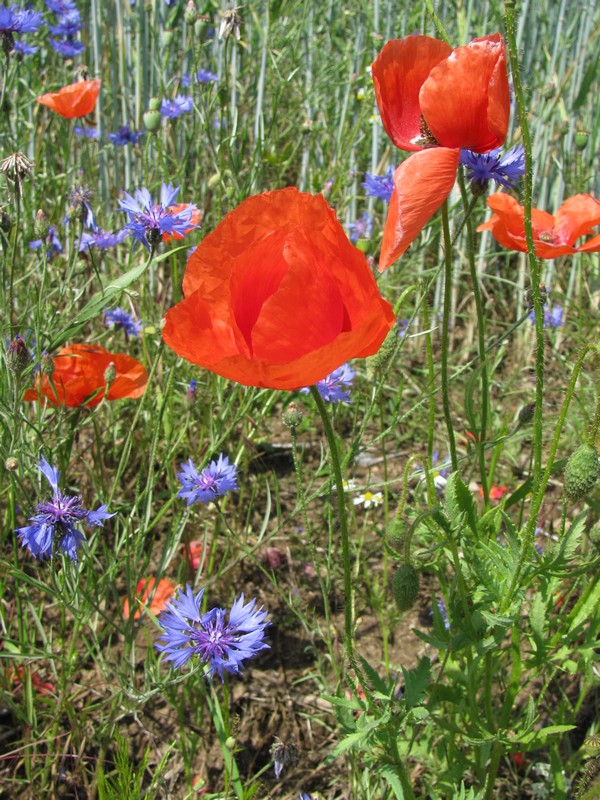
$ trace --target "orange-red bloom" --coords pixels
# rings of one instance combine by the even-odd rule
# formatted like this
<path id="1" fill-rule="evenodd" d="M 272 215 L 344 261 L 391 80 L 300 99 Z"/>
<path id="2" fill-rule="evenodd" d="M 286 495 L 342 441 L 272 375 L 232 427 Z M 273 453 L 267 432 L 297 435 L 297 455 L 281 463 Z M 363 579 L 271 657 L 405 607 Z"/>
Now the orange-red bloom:
<path id="1" fill-rule="evenodd" d="M 381 297 L 364 255 L 349 242 L 333 211 L 321 195 L 315 196 L 287 188 L 250 197 L 228 214 L 211 234 L 207 235 L 188 260 L 183 285 L 185 299 L 167 312 L 162 338 L 180 357 L 242 384 L 280 389 L 296 389 L 317 382 L 349 359 L 374 354 L 395 322 L 392 307 Z"/>
<path id="2" fill-rule="evenodd" d="M 393 263 L 407 248 L 448 195 L 454 183 L 461 147 L 482 154 L 502 145 L 506 137 L 510 108 L 505 46 L 499 33 L 471 41 L 468 45 L 452 50 L 449 45 L 426 36 L 414 36 L 388 42 L 371 67 L 377 101 L 385 130 L 397 147 L 419 153 L 400 164 L 394 176 L 394 187 L 385 228 L 379 266 L 380 272 Z"/>
<path id="3" fill-rule="evenodd" d="M 167 579 L 160 579 L 155 589 L 156 580 L 155 576 L 150 578 L 142 578 L 137 585 L 134 597 L 136 604 L 140 606 L 134 614 L 134 619 L 139 619 L 145 607 L 150 596 L 153 595 L 152 599 L 148 607 L 151 613 L 156 616 L 165 609 L 169 601 L 173 596 L 175 591 L 175 587 L 171 581 Z M 129 619 L 130 615 L 130 609 L 128 597 L 123 604 L 123 615 L 125 619 Z"/>
<path id="4" fill-rule="evenodd" d="M 582 236 L 590 233 L 593 227 L 600 225 L 600 201 L 588 194 L 579 194 L 567 199 L 560 207 L 554 215 L 538 209 L 532 209 L 532 224 L 535 253 L 539 258 L 550 259 L 563 255 L 569 255 L 579 252 L 593 252 L 600 251 L 600 233 L 579 246 L 575 246 L 576 240 Z M 504 247 L 523 252 L 527 251 L 524 220 L 524 208 L 510 195 L 498 191 L 488 198 L 487 203 L 494 213 L 488 221 L 478 227 L 478 231 L 490 230 L 495 239 Z"/>
<path id="5" fill-rule="evenodd" d="M 40 393 L 52 404 L 76 407 L 83 405 L 90 407 L 97 405 L 105 397 L 106 385 L 105 373 L 108 367 L 113 364 L 117 375 L 110 385 L 106 396 L 108 400 L 140 397 L 144 391 L 149 377 L 143 365 L 131 356 L 124 354 L 112 354 L 99 345 L 74 344 L 60 350 L 53 359 L 54 367 L 52 378 L 56 393 L 48 375 L 38 376 L 37 385 L 25 392 L 24 399 L 28 401 L 37 400 Z"/>
<path id="6" fill-rule="evenodd" d="M 101 80 L 89 80 L 73 83 L 62 88 L 56 93 L 48 93 L 36 98 L 38 102 L 47 106 L 63 117 L 68 119 L 79 118 L 91 113 L 95 108 L 101 84 Z"/>

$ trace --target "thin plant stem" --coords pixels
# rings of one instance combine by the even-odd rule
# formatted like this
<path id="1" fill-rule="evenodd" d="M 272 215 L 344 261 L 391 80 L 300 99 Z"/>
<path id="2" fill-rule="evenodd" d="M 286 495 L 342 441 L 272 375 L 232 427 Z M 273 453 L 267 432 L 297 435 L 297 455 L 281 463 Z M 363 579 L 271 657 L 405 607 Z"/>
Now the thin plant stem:
<path id="1" fill-rule="evenodd" d="M 311 385 L 310 390 L 322 420 L 328 443 L 336 488 L 338 512 L 342 547 L 345 601 L 344 605 L 345 623 L 345 633 L 344 637 L 346 653 L 352 667 L 357 671 L 354 654 L 353 639 L 354 613 L 354 597 L 352 581 L 348 524 L 345 503 L 345 496 L 339 455 L 335 436 L 325 404 L 316 387 Z"/>
<path id="2" fill-rule="evenodd" d="M 457 471 L 458 463 L 454 432 L 450 408 L 448 370 L 449 332 L 451 305 L 452 275 L 452 248 L 449 224 L 448 204 L 445 200 L 442 206 L 442 222 L 444 242 L 444 293 L 441 348 L 441 381 L 443 412 L 446 424 L 451 461 L 453 472 Z"/>

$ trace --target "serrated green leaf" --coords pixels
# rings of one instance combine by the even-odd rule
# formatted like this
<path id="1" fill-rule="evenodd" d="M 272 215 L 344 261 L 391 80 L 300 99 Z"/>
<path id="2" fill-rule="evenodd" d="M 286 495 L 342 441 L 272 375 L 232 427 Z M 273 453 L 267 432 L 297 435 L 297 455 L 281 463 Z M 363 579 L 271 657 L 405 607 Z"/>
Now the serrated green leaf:
<path id="1" fill-rule="evenodd" d="M 535 596 L 528 616 L 531 627 L 539 643 L 543 640 L 543 633 L 545 625 L 546 609 L 546 605 L 539 591 Z"/>
<path id="2" fill-rule="evenodd" d="M 574 729 L 575 725 L 552 725 L 537 731 L 533 731 L 520 737 L 520 744 L 527 745 L 529 749 L 535 749 L 540 746 L 544 746 L 549 737 L 555 735 L 562 734 Z"/>
<path id="3" fill-rule="evenodd" d="M 382 695 L 387 698 L 391 694 L 393 694 L 395 687 L 393 686 L 390 688 L 371 665 L 363 657 L 359 657 L 359 660 L 368 679 L 373 689 L 380 693 Z"/>
<path id="4" fill-rule="evenodd" d="M 431 666 L 431 660 L 427 657 L 421 658 L 417 667 L 409 671 L 402 667 L 405 682 L 404 693 L 404 699 L 408 710 L 422 701 L 425 690 L 429 681 Z"/>
<path id="5" fill-rule="evenodd" d="M 446 510 L 453 530 L 461 531 L 467 524 L 476 535 L 477 532 L 477 518 L 474 500 L 468 489 L 462 481 L 458 472 L 453 472 L 449 477 L 445 488 Z"/>
<path id="6" fill-rule="evenodd" d="M 387 782 L 391 788 L 397 800 L 404 800 L 405 796 L 400 779 L 397 773 L 391 765 L 383 765 L 377 769 L 377 774 L 381 775 Z"/>

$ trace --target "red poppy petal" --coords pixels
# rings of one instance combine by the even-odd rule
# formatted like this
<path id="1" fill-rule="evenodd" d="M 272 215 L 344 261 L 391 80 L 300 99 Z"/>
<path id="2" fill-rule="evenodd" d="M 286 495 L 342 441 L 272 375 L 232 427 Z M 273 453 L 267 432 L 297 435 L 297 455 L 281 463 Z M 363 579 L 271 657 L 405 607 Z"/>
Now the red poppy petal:
<path id="1" fill-rule="evenodd" d="M 101 84 L 101 80 L 90 80 L 77 82 L 62 88 L 56 93 L 48 93 L 38 97 L 36 101 L 50 108 L 65 118 L 77 118 L 85 116 L 94 110 L 97 100 Z"/>
<path id="2" fill-rule="evenodd" d="M 586 242 L 582 245 L 575 249 L 579 252 L 596 252 L 600 250 L 600 234 L 599 234 Z"/>
<path id="3" fill-rule="evenodd" d="M 431 133 L 440 145 L 449 148 L 466 148 L 482 153 L 501 146 L 506 138 L 510 109 L 509 91 L 504 42 L 499 33 L 474 40 L 467 45 L 454 50 L 450 56 L 432 69 L 420 92 L 420 107 Z"/>
<path id="4" fill-rule="evenodd" d="M 133 399 L 142 396 L 148 380 L 147 371 L 141 363 L 127 354 L 114 354 L 97 345 L 90 345 L 79 343 L 64 348 L 53 358 L 54 370 L 52 377 L 56 393 L 48 376 L 43 374 L 40 387 L 39 375 L 37 386 L 26 391 L 24 395 L 24 401 L 38 400 L 38 390 L 52 405 L 64 405 L 70 407 L 78 407 L 85 404 L 88 408 L 99 404 L 104 396 L 106 388 L 105 373 L 109 365 L 113 364 L 116 370 L 116 377 L 110 386 L 106 399 L 111 400 L 127 398 Z"/>
<path id="5" fill-rule="evenodd" d="M 555 217 L 554 230 L 557 241 L 565 244 L 574 245 L 579 237 L 590 232 L 592 228 L 600 224 L 600 202 L 588 194 L 578 194 L 567 199 L 557 211 Z"/>
<path id="6" fill-rule="evenodd" d="M 433 68 L 451 54 L 452 48 L 442 41 L 425 36 L 410 36 L 403 39 L 392 40 L 385 45 L 372 65 L 372 74 L 377 102 L 385 130 L 395 145 L 402 149 L 412 151 L 422 149 L 422 144 L 415 142 L 422 136 L 421 127 L 421 110 L 419 102 L 419 91 Z"/>
<path id="7" fill-rule="evenodd" d="M 399 165 L 394 176 L 394 189 L 390 202 L 383 237 L 379 265 L 380 272 L 388 267 L 402 255 L 450 193 L 455 181 L 460 151 L 444 148 L 434 148 L 415 153 Z"/>
<path id="8" fill-rule="evenodd" d="M 243 384 L 280 389 L 294 389 L 317 382 L 349 359 L 369 355 L 376 351 L 395 320 L 390 305 L 382 299 L 364 255 L 349 242 L 337 218 L 322 196 L 313 196 L 290 188 L 251 197 L 238 206 L 205 238 L 188 261 L 183 283 L 186 299 L 167 312 L 162 339 L 185 359 Z"/>

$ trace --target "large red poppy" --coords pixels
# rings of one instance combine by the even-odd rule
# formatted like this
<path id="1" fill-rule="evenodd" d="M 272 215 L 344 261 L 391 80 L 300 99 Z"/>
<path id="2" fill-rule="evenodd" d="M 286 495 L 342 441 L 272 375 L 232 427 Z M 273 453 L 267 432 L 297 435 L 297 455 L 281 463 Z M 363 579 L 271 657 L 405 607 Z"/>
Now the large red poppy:
<path id="1" fill-rule="evenodd" d="M 592 228 L 600 224 L 600 201 L 588 194 L 579 194 L 569 198 L 560 206 L 555 215 L 538 209 L 532 209 L 532 225 L 535 253 L 539 258 L 550 259 L 563 255 L 569 255 L 579 252 L 593 252 L 600 251 L 600 233 L 578 246 L 575 246 L 576 239 L 592 232 Z M 506 248 L 523 252 L 527 252 L 524 218 L 524 209 L 512 196 L 498 191 L 488 198 L 487 203 L 494 213 L 490 219 L 478 227 L 478 231 L 490 230 L 495 239 Z"/>
<path id="2" fill-rule="evenodd" d="M 74 344 L 60 350 L 53 359 L 54 367 L 52 378 L 56 391 L 55 393 L 48 375 L 39 376 L 36 386 L 27 390 L 23 400 L 30 401 L 37 400 L 40 394 L 52 404 L 73 407 L 85 406 L 92 407 L 101 402 L 105 395 L 106 388 L 105 371 L 113 363 L 117 375 L 110 385 L 106 398 L 109 400 L 140 397 L 144 392 L 148 378 L 147 371 L 141 363 L 127 354 L 113 354 L 98 345 Z"/>
<path id="3" fill-rule="evenodd" d="M 101 80 L 89 80 L 73 83 L 62 88 L 56 93 L 48 93 L 37 97 L 37 102 L 47 106 L 63 117 L 68 119 L 79 118 L 91 113 L 95 108 L 101 84 Z"/>
<path id="4" fill-rule="evenodd" d="M 484 153 L 502 145 L 506 137 L 510 108 L 505 46 L 499 33 L 474 40 L 454 50 L 444 42 L 425 36 L 414 36 L 388 42 L 371 67 L 377 100 L 384 127 L 394 144 L 401 149 L 420 152 L 401 163 L 394 176 L 394 189 L 386 222 L 379 265 L 380 272 L 391 265 L 406 249 L 449 194 L 454 184 L 461 148 Z"/>
<path id="5" fill-rule="evenodd" d="M 333 211 L 321 195 L 315 196 L 287 188 L 250 197 L 228 214 L 211 234 L 207 235 L 188 260 L 183 282 L 184 300 L 168 311 L 162 338 L 180 357 L 242 384 L 280 389 L 294 389 L 313 384 L 353 357 L 365 357 L 376 352 L 395 321 L 392 307 L 381 297 L 364 255 L 349 242 Z"/>

